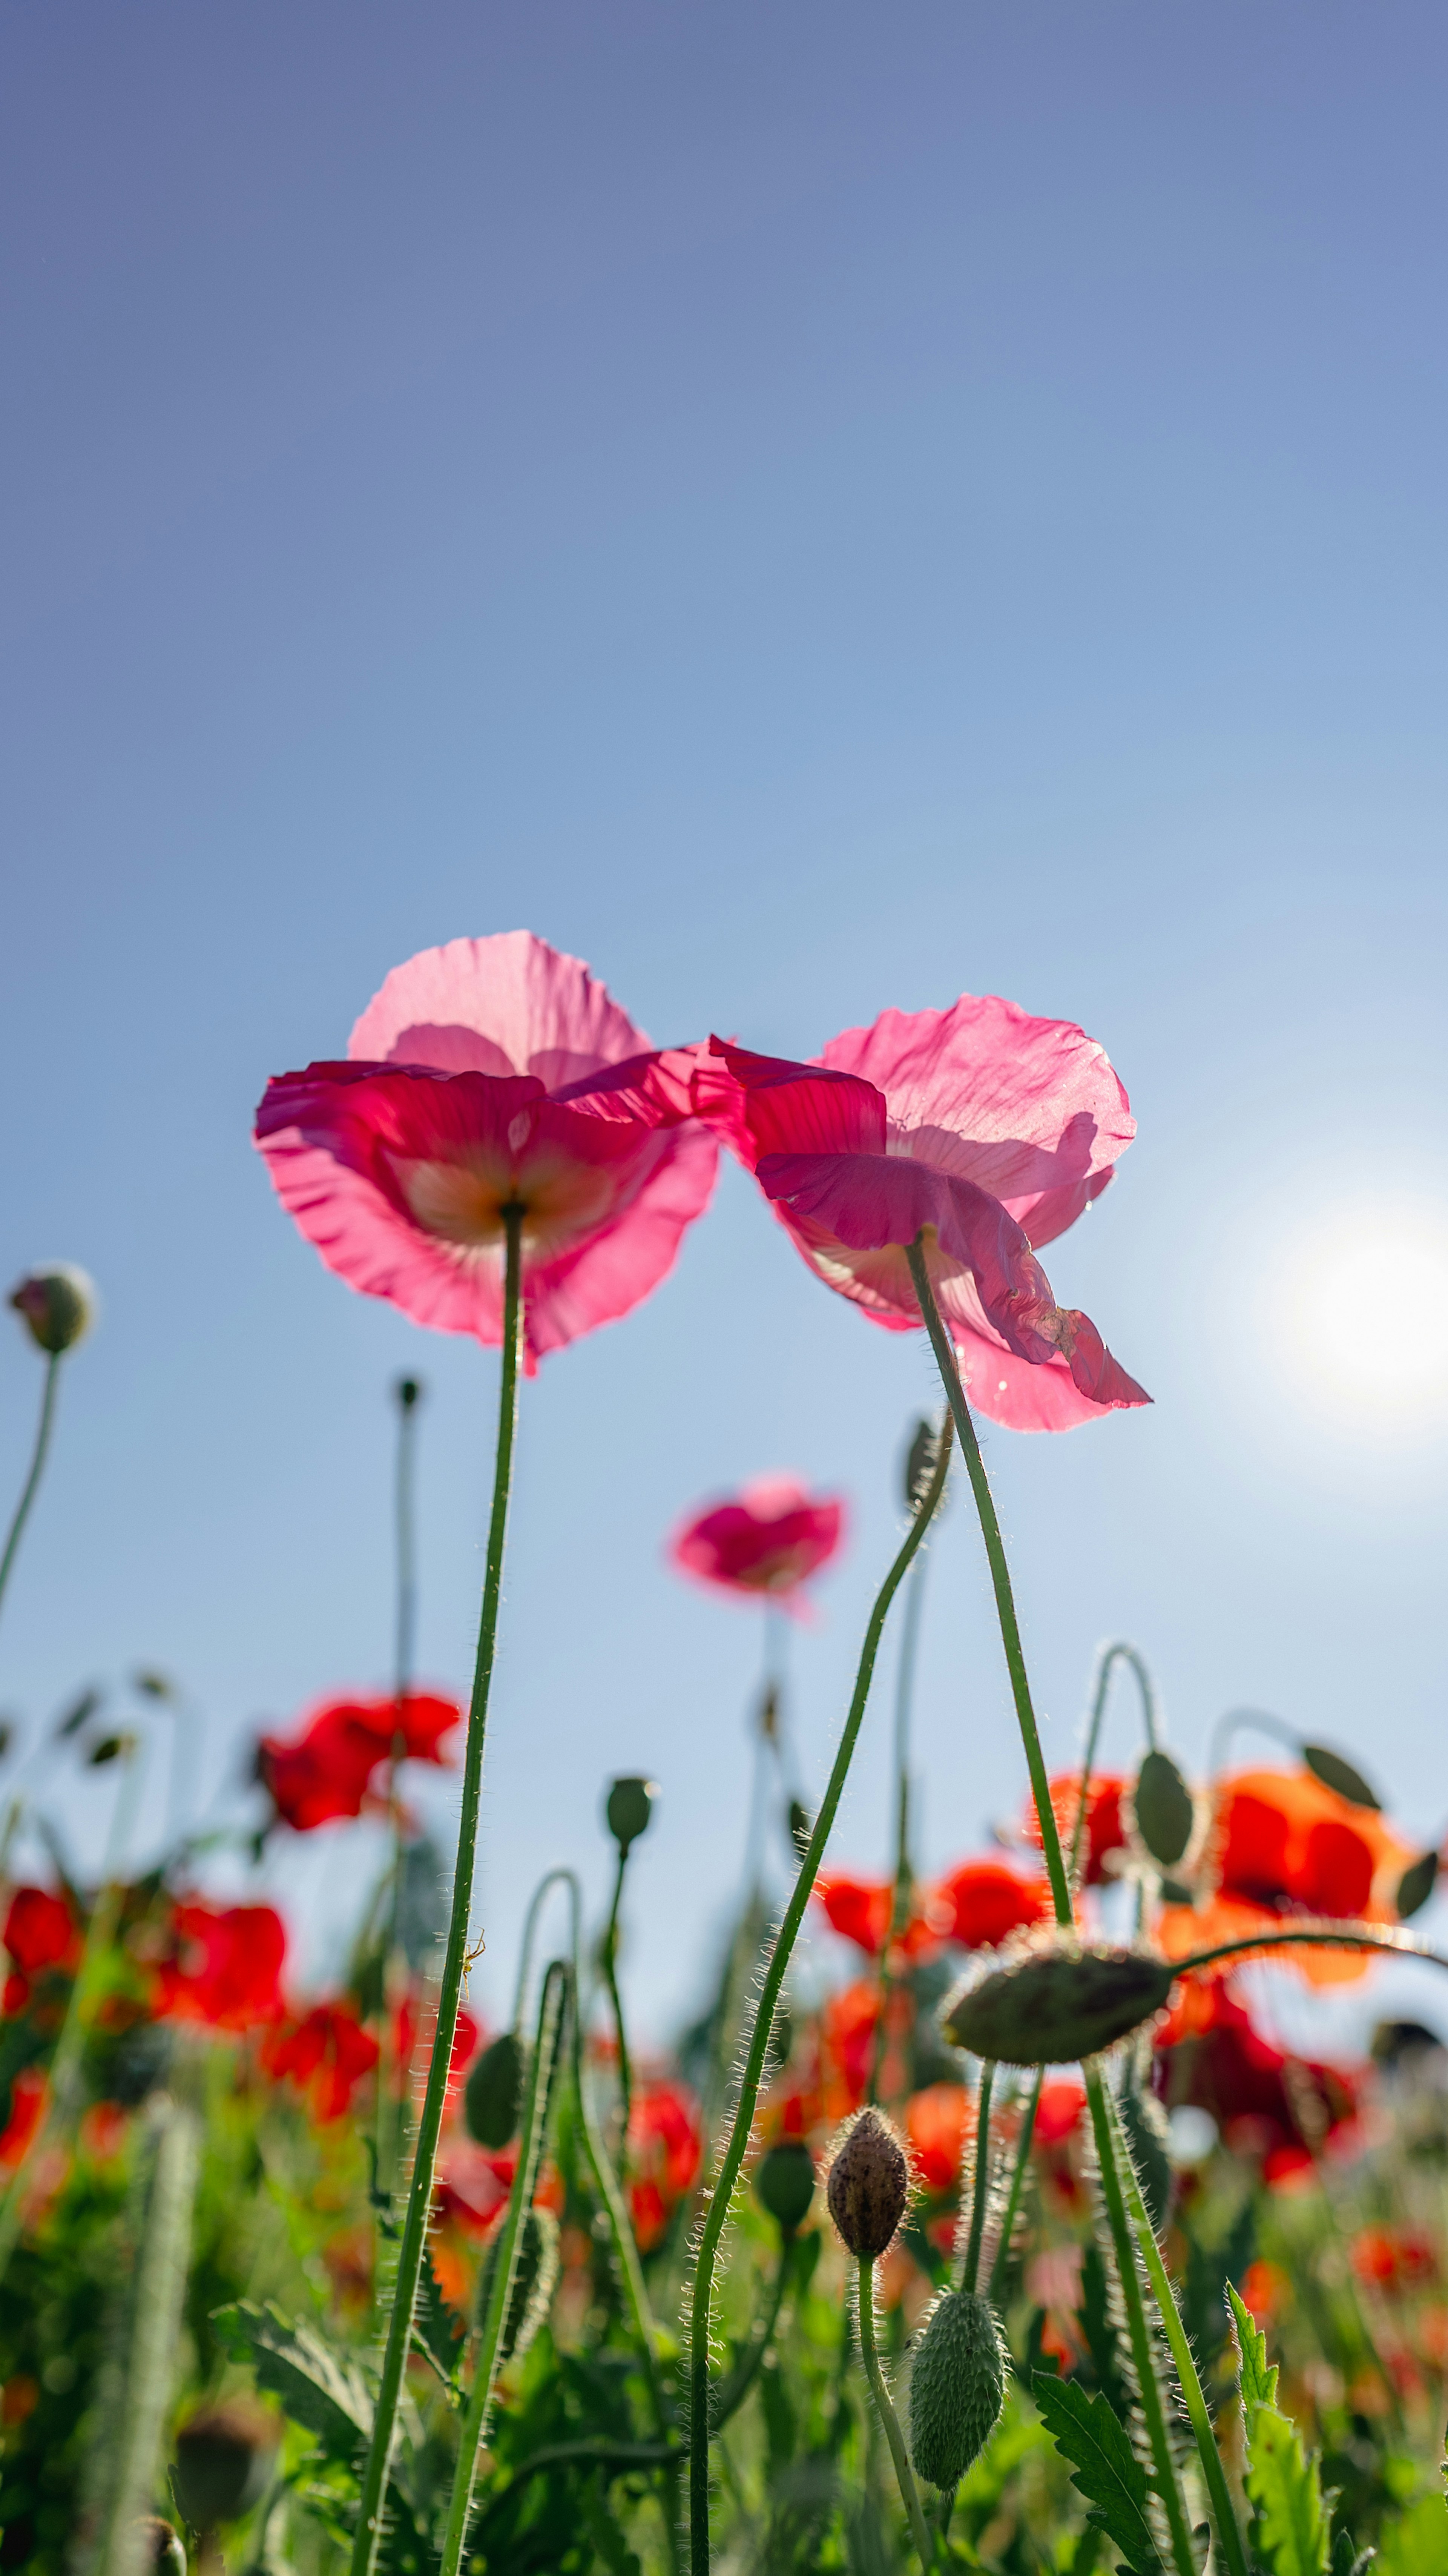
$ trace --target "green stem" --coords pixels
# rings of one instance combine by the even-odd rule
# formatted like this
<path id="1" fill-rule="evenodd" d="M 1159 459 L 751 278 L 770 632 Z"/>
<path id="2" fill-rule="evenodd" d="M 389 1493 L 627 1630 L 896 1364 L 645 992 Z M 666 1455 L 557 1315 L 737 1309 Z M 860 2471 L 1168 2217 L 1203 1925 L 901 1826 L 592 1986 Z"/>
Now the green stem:
<path id="1" fill-rule="evenodd" d="M 548 1893 L 555 1884 L 567 1884 L 570 1891 L 574 1928 L 570 1954 L 577 1974 L 581 1893 L 575 1873 L 569 1868 L 560 1866 L 549 1870 L 534 1889 L 525 1917 L 510 2028 L 516 2031 L 523 2022 L 537 1922 Z"/>
<path id="2" fill-rule="evenodd" d="M 1448 1958 L 1388 1927 L 1379 1932 L 1315 1928 L 1243 1937 L 1187 1956 L 1170 1963 L 1178 1977 L 1227 1957 L 1253 1955 L 1262 1950 L 1308 1946 L 1322 1946 L 1356 1948 L 1416 1959 L 1448 1969 Z"/>
<path id="3" fill-rule="evenodd" d="M 960 1441 L 985 1544 L 1005 1657 L 1027 1761 L 1057 1922 L 1062 1928 L 1073 1925 L 1074 1916 L 1055 1814 L 1051 1803 L 1048 1776 L 1032 1701 L 1009 1572 L 996 1511 L 952 1343 L 944 1327 L 929 1280 L 923 1233 L 906 1249 L 912 1280 Z"/>
<path id="4" fill-rule="evenodd" d="M 517 1379 L 522 1320 L 521 1261 L 522 1209 L 512 1204 L 503 1211 L 506 1238 L 502 1363 L 494 1483 L 477 1653 L 468 1722 L 458 1844 L 451 1909 L 433 2043 L 383 2359 L 373 2431 L 364 2471 L 351 2576 L 374 2576 L 382 2543 L 382 2508 L 399 2414 L 403 2379 L 431 2209 L 439 2139 L 466 1962 L 480 1810 L 487 1711 L 494 1664 L 517 1406 Z"/>
<path id="5" fill-rule="evenodd" d="M 47 1360 L 37 1430 L 28 1471 L 0 1557 L 0 1603 L 4 1597 L 14 1559 L 44 1468 L 52 1431 L 61 1353 L 51 1353 Z"/>
<path id="6" fill-rule="evenodd" d="M 388 1807 L 391 1841 L 390 1885 L 387 1929 L 382 1959 L 377 2080 L 377 2173 L 379 2189 L 391 2198 L 403 2116 L 402 2099 L 394 2101 L 393 2012 L 404 1981 L 397 1973 L 399 1963 L 404 1864 L 399 1774 L 406 1747 L 403 1713 L 413 1679 L 417 1598 L 414 1493 L 416 1409 L 420 1391 L 419 1382 L 409 1377 L 398 1381 L 395 1391 L 399 1409 L 395 1470 L 394 1513 L 396 1556 L 396 1608 L 394 1681 L 397 1721 L 394 1731 L 388 1777 Z"/>
<path id="7" fill-rule="evenodd" d="M 902 2500 L 905 2507 L 924 2576 L 929 2576 L 935 2549 L 924 2517 L 903 2434 L 879 2361 L 874 2318 L 874 2256 L 862 2255 L 858 2259 L 858 2288 L 861 2351 L 873 2399 L 890 2449 Z"/>
<path id="8" fill-rule="evenodd" d="M 690 2531 L 692 2576 L 708 2576 L 710 2562 L 708 2408 L 712 2285 L 718 2247 L 748 2143 L 785 1973 L 829 1838 L 864 1715 L 884 1623 L 892 1601 L 921 1544 L 944 1489 L 949 1463 L 949 1443 L 943 1438 L 934 1476 L 872 1608 L 862 1647 L 853 1695 L 828 1785 L 765 1971 L 731 2131 L 709 2201 L 699 2245 L 690 2322 Z"/>
<path id="9" fill-rule="evenodd" d="M 893 1951 L 908 1924 L 914 1893 L 914 1876 L 910 1853 L 910 1804 L 909 1745 L 915 1669 L 928 1555 L 922 1554 L 917 1560 L 906 1589 L 896 1687 L 894 1737 L 896 1784 L 895 1870 L 890 1923 L 881 1957 L 879 2009 L 874 2038 L 867 2102 L 876 2103 L 887 2042 L 890 2000 L 896 1981 L 892 1966 Z"/>
<path id="10" fill-rule="evenodd" d="M 631 2106 L 632 2082 L 623 2011 L 617 1978 L 617 1956 L 619 1913 L 628 1856 L 628 1847 L 621 1847 L 619 1853 L 611 1909 L 602 1947 L 602 1959 L 613 2015 L 618 2055 L 618 2074 L 621 2102 L 620 2155 L 626 2152 Z"/>
<path id="11" fill-rule="evenodd" d="M 1105 2096 L 1118 2169 L 1124 2181 L 1130 2219 L 1147 2271 L 1178 2375 L 1210 2499 L 1220 2545 L 1230 2576 L 1249 2576 L 1248 2562 L 1195 2360 L 1176 2303 L 1175 2296 L 1142 2195 L 1134 2163 L 1113 2102 Z"/>
<path id="12" fill-rule="evenodd" d="M 1187 2515 L 1170 2443 L 1132 2236 L 1128 2225 L 1110 2117 L 1098 2060 L 1088 2060 L 1082 2068 L 1091 2114 L 1103 2199 L 1116 2257 L 1117 2272 L 1126 2315 L 1138 2392 L 1154 2466 L 1153 2486 L 1165 2510 L 1177 2576 L 1197 2576 Z"/>
<path id="13" fill-rule="evenodd" d="M 989 2280 L 987 2294 L 993 2303 L 998 2300 L 1002 2286 L 1029 2162 L 1039 2104 L 1046 2070 L 1042 2067 L 1037 2070 L 1035 2081 L 1027 2104 L 1017 2145 L 1012 2182 Z"/>
<path id="14" fill-rule="evenodd" d="M 1144 1724 L 1149 1749 L 1157 1748 L 1157 1704 L 1154 1684 L 1144 1658 L 1131 1642 L 1118 1639 L 1100 1649 L 1072 1832 L 1068 1869 L 1072 1887 L 1078 1886 L 1081 1847 L 1088 1809 L 1090 1784 L 1113 1670 L 1117 1661 L 1129 1662 L 1141 1691 Z"/>
<path id="15" fill-rule="evenodd" d="M 985 2059 L 982 2063 L 977 2103 L 977 2130 L 970 2226 L 962 2273 L 961 2287 L 968 2293 L 976 2292 L 989 2185 L 990 2113 L 995 2064 Z"/>
<path id="16" fill-rule="evenodd" d="M 571 1970 L 565 1962 L 553 1961 L 545 1975 L 521 2127 L 518 2157 L 497 2257 L 469 2403 L 460 2437 L 440 2564 L 440 2576 L 457 2576 L 471 2515 L 477 2463 L 491 2405 L 503 2334 L 513 2292 L 521 2228 L 535 2188 L 550 2087 L 561 2035 L 560 2023 L 571 1985 Z"/>

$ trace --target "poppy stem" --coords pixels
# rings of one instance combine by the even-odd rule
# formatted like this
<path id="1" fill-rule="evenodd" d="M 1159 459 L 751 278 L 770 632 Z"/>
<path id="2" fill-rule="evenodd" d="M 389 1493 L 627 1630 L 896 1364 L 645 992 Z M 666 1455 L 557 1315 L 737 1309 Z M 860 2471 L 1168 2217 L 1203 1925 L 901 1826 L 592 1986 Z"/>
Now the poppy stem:
<path id="1" fill-rule="evenodd" d="M 901 2495 L 924 2576 L 929 2576 L 934 2557 L 934 2545 L 924 2517 L 903 2434 L 880 2364 L 875 2329 L 874 2296 L 874 2256 L 863 2253 L 858 2259 L 858 2297 L 861 2352 L 874 2403 L 890 2450 Z"/>
<path id="2" fill-rule="evenodd" d="M 523 2108 L 518 2155 L 484 2319 L 472 2390 L 460 2436 L 440 2562 L 440 2576 L 457 2576 L 471 2516 L 478 2455 L 486 2429 L 514 2287 L 523 2221 L 532 2201 L 543 2146 L 547 2107 L 555 2062 L 562 2040 L 562 2019 L 569 2006 L 573 1972 L 565 1961 L 553 1960 L 545 1975 Z"/>
<path id="3" fill-rule="evenodd" d="M 890 1922 L 881 1956 L 880 1991 L 867 2100 L 877 2102 L 888 2037 L 889 2004 L 895 1981 L 891 1963 L 893 1952 L 909 1921 L 914 1892 L 914 1878 L 910 1850 L 910 1802 L 909 1745 L 914 1678 L 927 1558 L 923 1553 L 917 1560 L 907 1584 L 896 1685 L 894 1736 L 896 1784 L 895 1867 Z"/>
<path id="4" fill-rule="evenodd" d="M 417 1598 L 414 1492 L 416 1410 L 421 1390 L 420 1381 L 404 1376 L 393 1389 L 399 1409 L 395 1466 L 394 1513 L 397 1588 L 394 1672 L 396 1715 L 388 1777 L 388 1809 L 391 1839 L 390 1887 L 379 2004 L 379 2051 L 377 2075 L 377 2180 L 379 2190 L 391 2197 L 402 2116 L 402 2102 L 393 2103 L 393 2012 L 405 1980 L 398 1975 L 404 1869 L 399 1772 L 406 1751 L 405 1710 L 413 1679 Z"/>
<path id="5" fill-rule="evenodd" d="M 962 2271 L 961 2286 L 967 2293 L 976 2293 L 985 2218 L 989 2192 L 990 2130 L 991 2099 L 995 2069 L 994 2061 L 986 2060 L 982 2062 L 977 2102 L 976 2146 L 970 2224 Z"/>
<path id="6" fill-rule="evenodd" d="M 1028 2169 L 1045 2072 L 1042 2067 L 1037 2069 L 1035 2081 L 1027 2103 L 1018 2140 L 1011 2186 L 987 2287 L 987 2294 L 993 2304 L 998 2300 L 1003 2284 L 1013 2234 Z"/>
<path id="7" fill-rule="evenodd" d="M 1249 2576 L 1246 2554 L 1198 2371 L 1145 2203 L 1131 2153 L 1114 2101 L 1106 2094 L 1106 2105 L 1132 2226 L 1145 2265 L 1180 2382 L 1207 2489 L 1228 2576 Z"/>
<path id="8" fill-rule="evenodd" d="M 1057 1923 L 1064 1928 L 1073 1926 L 1074 1915 L 1045 1762 L 1031 1696 L 1010 1577 L 998 1519 L 953 1346 L 943 1324 L 928 1276 L 923 1232 L 906 1249 L 912 1280 L 959 1439 L 984 1539 L 1009 1677 L 1026 1755 Z"/>
<path id="9" fill-rule="evenodd" d="M 12 1566 L 44 1469 L 52 1432 L 62 1352 L 52 1352 L 47 1359 L 37 1429 L 28 1470 L 9 1528 L 0 1560 L 0 1603 L 4 1597 Z"/>
<path id="10" fill-rule="evenodd" d="M 945 1487 L 950 1443 L 943 1437 L 934 1473 L 903 1543 L 876 1598 L 866 1628 L 852 1698 L 826 1791 L 765 1969 L 730 2134 L 709 2198 L 699 2245 L 690 2319 L 690 2516 L 691 2576 L 708 2576 L 710 2561 L 709 2512 L 709 2368 L 713 2278 L 719 2243 L 749 2140 L 785 1973 L 833 1825 L 868 1700 L 880 1640 L 890 1605 L 919 1549 Z"/>
<path id="11" fill-rule="evenodd" d="M 1135 2248 L 1127 2218 L 1113 2128 L 1099 2061 L 1089 2059 L 1082 2068 L 1091 2115 L 1102 2194 L 1127 2321 L 1137 2395 L 1145 2422 L 1155 2475 L 1151 2483 L 1164 2509 L 1169 2530 L 1172 2556 L 1179 2576 L 1196 2576 L 1196 2563 L 1184 2500 L 1168 2433 L 1156 2355 L 1144 2301 Z"/>
<path id="12" fill-rule="evenodd" d="M 504 1208 L 505 1252 L 502 1360 L 494 1480 L 477 1653 L 467 1729 L 457 1858 L 437 2015 L 380 2377 L 373 2431 L 363 2475 L 351 2576 L 374 2576 L 382 2543 L 382 2509 L 398 2422 L 403 2380 L 431 2210 L 438 2147 L 467 1955 L 481 1800 L 486 1720 L 494 1664 L 517 1408 L 518 1363 L 523 1317 L 521 1278 L 522 1208 L 513 1204 Z"/>
<path id="13" fill-rule="evenodd" d="M 1117 1661 L 1129 1662 L 1140 1688 L 1148 1748 L 1157 1748 L 1157 1708 L 1155 1688 L 1148 1666 L 1137 1648 L 1127 1640 L 1115 1640 L 1099 1651 L 1069 1855 L 1068 1872 L 1072 1888 L 1079 1887 L 1080 1855 L 1089 1804 L 1090 1782 L 1105 1714 L 1111 1677 Z"/>
<path id="14" fill-rule="evenodd" d="M 611 1909 L 602 1945 L 602 1962 L 608 1987 L 616 2037 L 621 2113 L 619 2137 L 621 2157 L 626 2150 L 631 2108 L 632 2081 L 623 2010 L 617 1978 L 617 1957 L 619 1917 L 629 1846 L 621 1845 L 619 1852 Z"/>
<path id="15" fill-rule="evenodd" d="M 1178 1977 L 1227 1957 L 1255 1955 L 1262 1950 L 1308 1946 L 1332 1946 L 1377 1951 L 1401 1957 L 1413 1958 L 1448 1969 L 1448 1957 L 1420 1944 L 1395 1935 L 1389 1926 L 1374 1934 L 1366 1931 L 1339 1931 L 1316 1928 L 1254 1935 L 1218 1945 L 1170 1963 Z"/>

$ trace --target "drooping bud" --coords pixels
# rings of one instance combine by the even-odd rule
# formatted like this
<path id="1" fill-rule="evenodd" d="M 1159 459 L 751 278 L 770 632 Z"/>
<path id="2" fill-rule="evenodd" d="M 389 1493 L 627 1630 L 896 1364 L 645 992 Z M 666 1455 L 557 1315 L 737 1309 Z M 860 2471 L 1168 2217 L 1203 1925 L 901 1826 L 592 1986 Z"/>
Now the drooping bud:
<path id="1" fill-rule="evenodd" d="M 921 1507 L 935 1474 L 939 1458 L 940 1433 L 938 1427 L 926 1418 L 918 1420 L 905 1460 L 903 1478 L 904 1500 L 908 1510 L 915 1512 Z"/>
<path id="2" fill-rule="evenodd" d="M 999 2420 L 1004 2404 L 1005 2371 L 1000 2328 L 988 2300 L 972 2292 L 948 2290 L 938 2299 L 927 2321 L 913 2360 L 909 2400 L 910 2452 L 917 2474 L 941 2489 L 952 2490 L 981 2452 Z"/>
<path id="3" fill-rule="evenodd" d="M 1399 1880 L 1396 1897 L 1396 1908 L 1400 1921 L 1407 1921 L 1421 1911 L 1433 1893 L 1439 1872 L 1439 1854 L 1431 1848 L 1406 1869 Z"/>
<path id="4" fill-rule="evenodd" d="M 653 1801 L 657 1794 L 656 1784 L 642 1776 L 622 1776 L 614 1780 L 609 1789 L 605 1810 L 607 1824 L 617 1843 L 621 1858 L 626 1855 L 633 1841 L 641 1836 L 649 1825 Z"/>
<path id="5" fill-rule="evenodd" d="M 1104 2050 L 1147 2021 L 1166 2004 L 1177 1970 L 1170 1964 L 1130 1951 L 1100 1948 L 1080 1952 L 1046 1951 L 966 1985 L 943 2007 L 942 2027 L 952 2046 L 1019 2067 L 1074 2062 Z"/>
<path id="6" fill-rule="evenodd" d="M 1381 1812 L 1381 1802 L 1361 1773 L 1334 1749 L 1304 1742 L 1301 1756 L 1309 1771 L 1348 1802 L 1374 1812 Z"/>
<path id="7" fill-rule="evenodd" d="M 559 2271 L 559 2229 L 553 2212 L 534 2205 L 525 2210 L 520 2228 L 513 2283 L 498 2352 L 500 2366 L 527 2351 L 548 2314 Z M 485 2325 L 501 2253 L 502 2231 L 489 2244 L 479 2273 L 475 2314 L 479 2328 Z"/>
<path id="8" fill-rule="evenodd" d="M 1151 1859 L 1165 1869 L 1180 1864 L 1193 1840 L 1197 1819 L 1196 1804 L 1190 1787 L 1172 1756 L 1154 1747 L 1143 1758 L 1134 1787 L 1132 1805 L 1136 1833 Z"/>
<path id="9" fill-rule="evenodd" d="M 86 1273 L 75 1265 L 58 1263 L 27 1273 L 12 1292 L 8 1303 L 22 1318 L 37 1347 L 52 1356 L 64 1353 L 80 1340 L 93 1321 L 97 1303 L 94 1285 Z"/>
<path id="10" fill-rule="evenodd" d="M 270 2476 L 279 2430 L 274 2420 L 243 2399 L 199 2411 L 178 2431 L 171 2480 L 177 2504 L 186 2522 L 200 2532 L 210 2532 L 249 2513 L 261 2497 Z"/>
<path id="11" fill-rule="evenodd" d="M 763 2208 L 777 2223 L 786 2239 L 794 2237 L 808 2213 L 814 2196 L 816 2179 L 814 2161 L 803 2139 L 783 2139 L 767 2149 L 754 2172 L 754 2190 Z"/>
<path id="12" fill-rule="evenodd" d="M 828 2209 L 842 2241 L 851 2254 L 875 2256 L 885 2253 L 898 2228 L 908 2199 L 909 2174 L 906 2156 L 886 2120 L 872 2107 L 857 2114 L 844 2130 L 830 2165 L 827 2187 Z"/>
<path id="13" fill-rule="evenodd" d="M 1141 2088 L 1132 2080 L 1124 2084 L 1117 2101 L 1120 2119 L 1152 2228 L 1159 2233 L 1169 2213 L 1175 2181 L 1170 2152 L 1170 2136 L 1166 2115 L 1154 2094 Z"/>
<path id="14" fill-rule="evenodd" d="M 136 1748 L 137 1739 L 133 1732 L 119 1731 L 101 1739 L 87 1752 L 86 1759 L 90 1767 L 103 1767 L 120 1757 L 130 1755 Z"/>
<path id="15" fill-rule="evenodd" d="M 803 1860 L 808 1849 L 813 1829 L 809 1812 L 800 1800 L 792 1797 L 789 1802 L 787 1820 L 790 1840 L 799 1858 Z"/>
<path id="16" fill-rule="evenodd" d="M 159 2516 L 141 2517 L 135 2528 L 138 2545 L 134 2562 L 145 2570 L 156 2571 L 156 2576 L 186 2576 L 187 2563 L 185 2547 L 173 2524 Z"/>
<path id="17" fill-rule="evenodd" d="M 516 2031 L 503 2032 L 481 2054 L 468 2076 L 464 2096 L 464 2116 L 469 2133 L 478 2144 L 493 2150 L 503 2149 L 516 2134 L 520 2118 L 524 2073 L 524 2047 Z"/>

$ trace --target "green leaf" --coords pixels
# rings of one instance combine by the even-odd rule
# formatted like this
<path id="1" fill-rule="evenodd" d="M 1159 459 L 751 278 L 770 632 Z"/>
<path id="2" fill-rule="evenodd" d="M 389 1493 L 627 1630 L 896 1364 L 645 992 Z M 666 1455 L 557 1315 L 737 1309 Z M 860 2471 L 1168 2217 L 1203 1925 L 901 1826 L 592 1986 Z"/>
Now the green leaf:
<path id="1" fill-rule="evenodd" d="M 373 2396 L 358 2371 L 344 2363 L 318 2333 L 305 2324 L 294 2325 L 268 2304 L 264 2309 L 245 2301 L 217 2310 L 211 2320 L 220 2343 L 236 2361 L 251 2364 L 260 2387 L 277 2398 L 288 2418 L 315 2436 L 328 2459 L 350 2468 L 372 2433 Z"/>
<path id="2" fill-rule="evenodd" d="M 1306 2456 L 1296 2425 L 1270 2405 L 1261 2403 L 1250 2416 L 1251 2464 L 1244 2484 L 1256 2511 L 1253 2539 L 1255 2549 L 1274 2576 L 1329 2576 L 1329 2531 L 1316 2458 Z"/>
<path id="3" fill-rule="evenodd" d="M 1250 2432 L 1252 2410 L 1260 2406 L 1275 2407 L 1279 2374 L 1278 2367 L 1267 2363 L 1265 2334 L 1259 2329 L 1230 2280 L 1225 2286 L 1233 2322 L 1233 2339 L 1239 2356 L 1239 2381 L 1242 2404 Z"/>
<path id="4" fill-rule="evenodd" d="M 1448 2576 L 1448 2505 L 1440 2494 L 1430 2494 L 1405 2513 L 1398 2514 L 1384 2527 L 1374 2567 L 1374 2576 Z"/>
<path id="5" fill-rule="evenodd" d="M 1103 2395 L 1088 2396 L 1074 2381 L 1055 2379 L 1042 2372 L 1032 2382 L 1032 2396 L 1062 2455 L 1073 2464 L 1073 2482 L 1089 2502 L 1088 2520 L 1106 2532 L 1122 2553 L 1132 2576 L 1159 2576 L 1161 2563 L 1148 2518 L 1148 2482 L 1125 2429 Z"/>
<path id="6" fill-rule="evenodd" d="M 1356 1767 L 1330 1748 L 1305 1743 L 1302 1748 L 1304 1764 L 1313 1774 L 1348 1802 L 1375 1812 L 1380 1811 L 1381 1802 Z"/>

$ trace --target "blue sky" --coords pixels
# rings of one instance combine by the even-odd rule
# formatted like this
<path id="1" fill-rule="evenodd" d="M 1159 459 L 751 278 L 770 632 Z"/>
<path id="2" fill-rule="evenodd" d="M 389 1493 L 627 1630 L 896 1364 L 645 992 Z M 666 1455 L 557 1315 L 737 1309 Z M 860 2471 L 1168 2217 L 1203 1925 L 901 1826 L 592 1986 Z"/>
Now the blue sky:
<path id="1" fill-rule="evenodd" d="M 1220 1709 L 1245 1699 L 1361 1749 L 1416 1835 L 1448 1823 L 1442 1589 L 1448 1185 L 1441 1102 L 1445 956 L 1444 19 L 1435 5 L 1119 0 L 760 6 L 163 6 L 9 8 L 0 19 L 4 916 L 0 1025 L 8 1104 L 0 1264 L 67 1255 L 102 1283 L 104 1322 L 69 1370 L 54 1465 L 0 1629 L 0 1700 L 35 1728 L 78 1682 L 156 1660 L 186 1679 L 197 1777 L 221 1797 L 254 1725 L 388 1670 L 390 1376 L 422 1371 L 423 1667 L 461 1684 L 475 1616 L 496 1362 L 349 1295 L 291 1231 L 247 1142 L 265 1077 L 335 1051 L 390 964 L 440 939 L 523 924 L 586 958 L 659 1041 L 720 1027 L 793 1054 L 879 1012 L 991 990 L 1088 1026 L 1123 1072 L 1142 1130 L 1114 1188 L 1049 1262 L 1158 1403 L 1058 1440 L 989 1439 L 1052 1751 L 1068 1757 L 1096 1641 L 1125 1631 L 1153 1657 L 1177 1744 L 1197 1756 Z M 855 1533 L 793 1665 L 802 1752 L 821 1778 L 892 1525 L 897 1446 L 931 1389 L 923 1355 L 827 1296 L 732 1170 L 668 1285 L 630 1320 L 549 1363 L 528 1393 L 484 1829 L 482 2004 L 499 2000 L 530 1879 L 562 1856 L 604 1885 L 599 1789 L 614 1769 L 653 1770 L 664 1797 L 638 1861 L 628 1978 L 655 2029 L 686 2000 L 740 1865 L 755 1623 L 677 1585 L 659 1550 L 682 1508 L 758 1470 L 790 1465 L 851 1495 Z M 932 1863 L 973 1848 L 1022 1778 L 974 1532 L 959 1502 L 935 1550 L 918 1727 Z M 356 1894 L 359 1852 L 335 1839 L 271 1871 L 297 1892 L 320 1966 Z M 883 1699 L 838 1828 L 839 1859 L 875 1863 L 887 1842 Z M 19 1483 L 38 1375 L 18 1332 L 0 1336 L 0 1477 Z M 98 1849 L 98 1792 L 64 1788 L 77 1848 Z"/>

